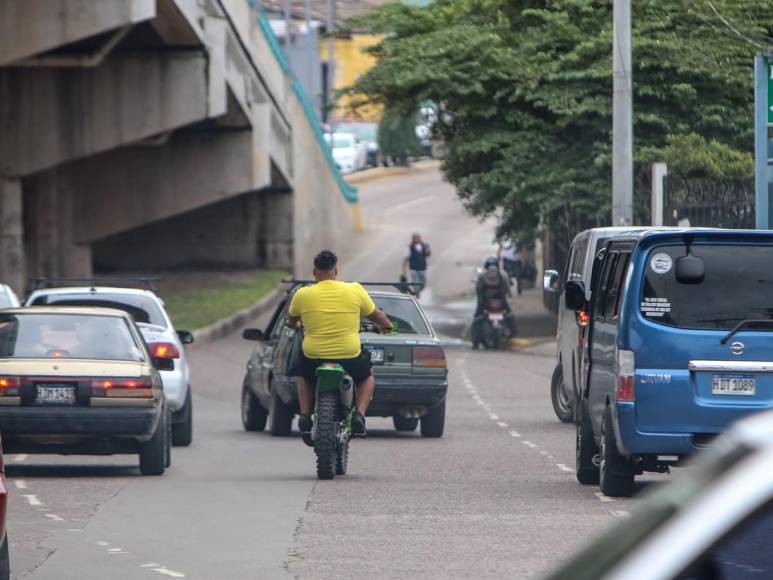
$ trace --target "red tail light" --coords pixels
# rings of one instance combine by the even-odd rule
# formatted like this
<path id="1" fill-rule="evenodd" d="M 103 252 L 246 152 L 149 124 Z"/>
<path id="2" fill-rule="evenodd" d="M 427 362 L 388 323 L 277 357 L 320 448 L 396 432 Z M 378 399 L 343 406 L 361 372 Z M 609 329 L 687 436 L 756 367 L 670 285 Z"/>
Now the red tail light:
<path id="1" fill-rule="evenodd" d="M 157 343 L 152 343 L 148 344 L 148 348 L 153 358 L 166 359 L 176 359 L 180 358 L 180 352 L 176 345 L 172 343 L 162 342 Z"/>
<path id="2" fill-rule="evenodd" d="M 586 327 L 589 322 L 589 316 L 588 312 L 584 310 L 577 311 L 577 324 L 581 327 Z"/>
<path id="3" fill-rule="evenodd" d="M 105 378 L 92 380 L 92 396 L 101 397 L 148 397 L 152 396 L 152 380 L 148 377 L 135 378 Z"/>
<path id="4" fill-rule="evenodd" d="M 433 346 L 415 346 L 413 349 L 413 365 L 421 367 L 441 368 L 445 368 L 447 364 L 443 349 L 441 347 Z"/>
<path id="5" fill-rule="evenodd" d="M 14 377 L 2 376 L 0 379 L 0 396 L 18 396 L 21 384 L 21 379 L 18 377 Z"/>
<path id="6" fill-rule="evenodd" d="M 617 401 L 635 401 L 635 365 L 634 352 L 627 350 L 619 349 L 618 353 L 617 368 Z"/>

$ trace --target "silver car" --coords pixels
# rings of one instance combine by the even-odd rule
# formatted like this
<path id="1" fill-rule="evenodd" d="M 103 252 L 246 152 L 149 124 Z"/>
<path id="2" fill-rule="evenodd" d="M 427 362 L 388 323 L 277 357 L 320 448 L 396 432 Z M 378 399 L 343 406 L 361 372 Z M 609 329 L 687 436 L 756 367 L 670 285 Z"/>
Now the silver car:
<path id="1" fill-rule="evenodd" d="M 192 395 L 190 385 L 190 370 L 186 357 L 184 346 L 193 342 L 193 334 L 184 330 L 176 331 L 166 311 L 163 300 L 152 290 L 121 287 L 99 286 L 44 288 L 33 291 L 25 302 L 25 306 L 51 305 L 56 306 L 94 306 L 114 308 L 126 311 L 134 317 L 146 343 L 165 344 L 179 353 L 179 358 L 169 358 L 166 367 L 159 369 L 162 380 L 165 397 L 172 412 L 172 443 L 177 446 L 191 445 L 193 429 Z"/>

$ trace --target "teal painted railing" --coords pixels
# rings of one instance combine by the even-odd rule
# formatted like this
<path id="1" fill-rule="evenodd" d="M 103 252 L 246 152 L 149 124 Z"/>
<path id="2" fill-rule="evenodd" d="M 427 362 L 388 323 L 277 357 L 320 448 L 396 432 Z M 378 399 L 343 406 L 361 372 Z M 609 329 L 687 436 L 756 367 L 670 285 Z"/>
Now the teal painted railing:
<path id="1" fill-rule="evenodd" d="M 334 176 L 340 191 L 348 203 L 358 203 L 357 189 L 346 182 L 334 160 L 331 148 L 325 140 L 321 123 L 311 102 L 302 86 L 295 77 L 284 52 L 272 30 L 268 20 L 262 13 L 258 21 L 260 29 L 282 71 L 291 78 L 291 84 L 293 92 L 301 104 L 305 114 L 330 169 Z"/>

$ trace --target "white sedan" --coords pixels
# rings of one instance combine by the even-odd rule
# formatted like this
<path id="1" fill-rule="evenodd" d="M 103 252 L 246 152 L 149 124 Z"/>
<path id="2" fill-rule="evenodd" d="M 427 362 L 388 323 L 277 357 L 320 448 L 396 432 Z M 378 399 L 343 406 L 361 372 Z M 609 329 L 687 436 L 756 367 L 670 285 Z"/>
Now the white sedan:
<path id="1" fill-rule="evenodd" d="M 739 580 L 773 578 L 773 441 L 773 412 L 765 412 L 740 422 L 703 452 L 686 471 L 642 499 L 630 517 L 611 529 L 549 578 L 580 580 L 612 579 L 617 580 Z"/>
<path id="2" fill-rule="evenodd" d="M 345 174 L 352 173 L 361 169 L 365 168 L 367 161 L 367 147 L 352 133 L 334 133 L 332 136 L 332 152 L 333 158 L 341 173 Z M 331 143 L 330 134 L 325 134 L 325 139 L 329 146 Z"/>

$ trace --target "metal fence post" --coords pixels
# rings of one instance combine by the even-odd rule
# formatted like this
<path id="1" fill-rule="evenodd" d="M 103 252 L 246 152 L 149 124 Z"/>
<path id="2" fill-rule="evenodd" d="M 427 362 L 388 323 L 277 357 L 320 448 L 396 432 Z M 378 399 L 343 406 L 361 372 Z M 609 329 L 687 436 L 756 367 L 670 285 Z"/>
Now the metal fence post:
<path id="1" fill-rule="evenodd" d="M 666 163 L 652 163 L 652 186 L 651 209 L 651 226 L 664 226 L 664 179 L 667 175 L 667 167 Z"/>

